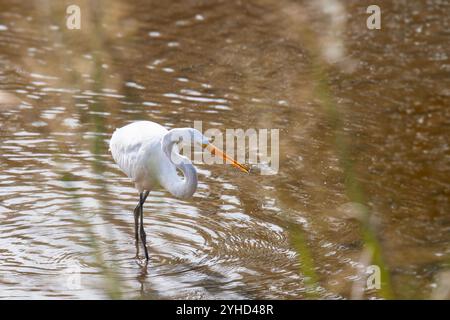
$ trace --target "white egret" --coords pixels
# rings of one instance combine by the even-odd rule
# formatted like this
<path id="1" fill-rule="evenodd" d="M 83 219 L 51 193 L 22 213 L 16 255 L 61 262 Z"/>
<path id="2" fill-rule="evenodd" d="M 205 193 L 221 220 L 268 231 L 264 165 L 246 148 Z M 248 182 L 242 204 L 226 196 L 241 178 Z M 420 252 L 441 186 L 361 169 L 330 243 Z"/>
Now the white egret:
<path id="1" fill-rule="evenodd" d="M 214 155 L 221 157 L 227 162 L 245 172 L 249 172 L 245 166 L 237 162 L 213 145 L 209 143 L 209 139 L 202 135 L 198 130 L 191 128 L 179 128 L 168 130 L 159 124 L 148 121 L 138 121 L 118 129 L 114 132 L 110 141 L 110 150 L 115 161 L 120 168 L 134 183 L 140 197 L 139 202 L 134 211 L 136 245 L 139 241 L 138 230 L 144 248 L 146 260 L 148 261 L 148 253 L 146 245 L 146 235 L 143 224 L 143 205 L 147 198 L 150 191 L 161 186 L 177 198 L 190 198 L 196 190 L 198 182 L 196 169 L 188 158 L 180 154 L 178 146 L 179 143 L 192 143 L 200 145 Z M 177 170 L 182 171 L 183 177 L 178 176 Z"/>

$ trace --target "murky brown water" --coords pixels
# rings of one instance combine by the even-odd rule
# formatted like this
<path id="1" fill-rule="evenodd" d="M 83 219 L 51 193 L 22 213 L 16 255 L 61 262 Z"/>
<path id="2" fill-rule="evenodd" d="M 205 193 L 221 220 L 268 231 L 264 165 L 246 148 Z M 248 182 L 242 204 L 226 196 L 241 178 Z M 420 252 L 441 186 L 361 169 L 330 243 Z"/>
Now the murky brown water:
<path id="1" fill-rule="evenodd" d="M 335 63 L 325 66 L 331 91 L 342 122 L 342 128 L 356 175 L 363 188 L 396 297 L 445 297 L 450 257 L 449 175 L 449 4 L 445 1 L 382 1 L 382 30 L 373 31 L 366 29 L 366 1 L 186 1 L 163 4 L 159 1 L 74 1 L 82 7 L 82 29 L 77 31 L 65 29 L 65 8 L 71 1 L 0 1 L 0 298 L 282 298 L 297 299 L 311 296 L 303 272 L 306 259 L 291 241 L 294 221 L 302 231 L 320 284 L 315 295 L 319 298 L 353 298 L 355 284 L 363 278 L 358 270 L 363 247 L 358 221 L 346 219 L 342 213 L 353 209 L 328 113 L 315 93 L 317 78 L 314 74 L 314 47 Z M 178 201 L 163 191 L 152 192 L 147 202 L 145 222 L 151 258 L 147 269 L 135 257 L 132 208 L 138 203 L 136 191 L 113 162 L 106 145 L 113 129 L 143 118 L 169 127 L 193 126 L 194 120 L 202 120 L 204 128 L 280 128 L 280 173 L 271 176 L 243 175 L 225 166 L 199 166 L 199 189 L 192 200 Z M 377 291 L 371 291 L 365 297 L 378 297 Z"/>

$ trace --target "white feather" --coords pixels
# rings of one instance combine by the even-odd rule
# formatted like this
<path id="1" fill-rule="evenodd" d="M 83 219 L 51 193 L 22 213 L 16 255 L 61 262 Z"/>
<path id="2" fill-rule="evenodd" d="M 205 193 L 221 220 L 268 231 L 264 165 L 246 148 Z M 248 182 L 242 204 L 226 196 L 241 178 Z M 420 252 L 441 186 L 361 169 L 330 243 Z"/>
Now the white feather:
<path id="1" fill-rule="evenodd" d="M 178 136 L 174 133 L 187 132 L 194 130 L 190 128 L 173 129 L 169 131 L 162 126 L 156 123 L 148 121 L 138 121 L 125 126 L 115 131 L 110 141 L 110 148 L 113 158 L 120 168 L 134 183 L 139 192 L 148 191 L 155 189 L 159 186 L 163 187 L 176 197 L 185 198 L 192 196 L 197 187 L 197 176 L 195 168 L 188 159 L 178 154 L 179 150 L 177 144 L 172 144 L 171 152 L 175 156 L 184 161 L 183 165 L 178 166 L 184 175 L 184 179 L 177 174 L 177 167 L 168 156 L 163 152 L 163 144 L 167 147 Z M 166 136 L 167 139 L 162 139 Z"/>

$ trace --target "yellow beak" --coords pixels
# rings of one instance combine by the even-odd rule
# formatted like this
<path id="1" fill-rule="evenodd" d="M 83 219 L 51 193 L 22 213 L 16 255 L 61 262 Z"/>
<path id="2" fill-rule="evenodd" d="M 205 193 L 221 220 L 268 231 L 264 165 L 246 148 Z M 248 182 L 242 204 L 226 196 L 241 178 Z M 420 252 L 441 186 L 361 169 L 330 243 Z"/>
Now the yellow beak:
<path id="1" fill-rule="evenodd" d="M 220 157 L 222 157 L 225 162 L 225 163 L 229 163 L 233 166 L 237 168 L 246 173 L 249 173 L 249 169 L 244 165 L 239 163 L 230 157 L 221 150 L 213 145 L 214 144 L 204 144 L 203 146 L 209 151 L 210 151 L 212 155 L 216 155 Z"/>

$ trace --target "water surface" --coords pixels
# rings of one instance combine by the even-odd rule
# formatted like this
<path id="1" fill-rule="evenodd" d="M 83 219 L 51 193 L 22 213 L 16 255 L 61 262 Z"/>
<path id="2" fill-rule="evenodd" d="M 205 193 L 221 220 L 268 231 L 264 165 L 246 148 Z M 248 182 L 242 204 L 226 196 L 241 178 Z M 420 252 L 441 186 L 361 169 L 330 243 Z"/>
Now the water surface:
<path id="1" fill-rule="evenodd" d="M 382 30 L 366 29 L 366 1 L 264 1 L 188 1 L 165 3 L 158 1 L 79 1 L 82 11 L 82 30 L 68 30 L 65 25 L 66 3 L 51 1 L 1 1 L 0 12 L 0 298 L 186 298 L 299 299 L 313 297 L 321 298 L 355 298 L 355 285 L 365 279 L 357 267 L 364 264 L 364 247 L 359 222 L 348 217 L 358 206 L 349 195 L 331 117 L 317 94 L 318 80 L 326 82 L 342 123 L 339 131 L 344 137 L 355 174 L 362 187 L 396 297 L 428 298 L 441 288 L 450 262 L 449 171 L 449 5 L 444 1 L 382 1 Z M 170 128 L 191 126 L 200 119 L 204 128 L 280 128 L 280 172 L 271 176 L 244 175 L 228 167 L 199 165 L 199 188 L 193 198 L 182 202 L 161 189 L 151 193 L 144 208 L 150 260 L 147 268 L 136 257 L 132 211 L 139 198 L 131 183 L 118 169 L 108 151 L 107 143 L 114 129 L 136 120 L 151 120 Z M 305 269 L 306 258 L 292 242 L 292 233 L 301 229 L 319 285 L 311 289 Z M 319 80 L 315 73 L 317 60 L 326 71 Z M 380 297 L 374 291 L 365 293 L 366 298 Z"/>

